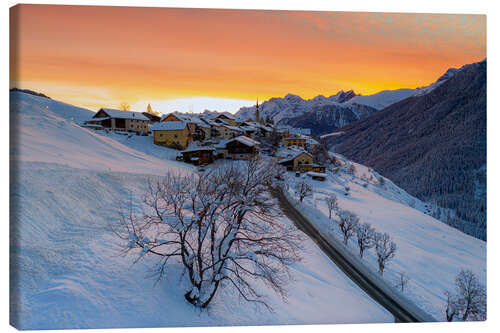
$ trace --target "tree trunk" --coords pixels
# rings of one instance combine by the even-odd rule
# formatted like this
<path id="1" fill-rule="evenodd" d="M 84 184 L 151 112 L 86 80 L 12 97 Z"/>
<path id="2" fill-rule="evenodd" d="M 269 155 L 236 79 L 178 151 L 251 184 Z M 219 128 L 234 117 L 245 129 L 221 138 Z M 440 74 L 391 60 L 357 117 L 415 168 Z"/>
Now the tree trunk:
<path id="1" fill-rule="evenodd" d="M 363 257 L 363 253 L 364 251 L 362 247 L 361 246 L 359 251 L 360 255 L 361 260 Z"/>
<path id="2" fill-rule="evenodd" d="M 379 262 L 379 271 L 380 275 L 383 275 L 383 271 L 385 267 L 384 263 L 380 261 Z"/>
<path id="3" fill-rule="evenodd" d="M 209 304 L 215 295 L 218 288 L 219 284 L 220 281 L 216 281 L 215 284 L 214 288 L 208 299 L 201 305 L 202 308 L 206 308 Z"/>

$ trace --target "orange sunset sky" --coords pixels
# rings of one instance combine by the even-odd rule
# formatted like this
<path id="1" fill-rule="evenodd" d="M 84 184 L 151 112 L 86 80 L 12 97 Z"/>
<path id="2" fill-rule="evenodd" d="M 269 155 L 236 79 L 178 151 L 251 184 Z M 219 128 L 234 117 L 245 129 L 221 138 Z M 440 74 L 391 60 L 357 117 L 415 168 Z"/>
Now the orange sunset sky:
<path id="1" fill-rule="evenodd" d="M 203 111 L 200 101 L 211 99 L 210 106 L 231 109 L 225 103 L 240 105 L 252 104 L 255 99 L 263 100 L 292 93 L 308 99 L 320 94 L 330 96 L 340 90 L 354 89 L 357 93 L 370 94 L 384 89 L 413 88 L 432 83 L 449 68 L 483 60 L 486 56 L 486 15 L 407 14 L 194 9 L 37 5 L 19 5 L 11 9 L 11 87 L 27 88 L 42 92 L 55 99 L 95 110 L 101 107 L 116 107 L 125 100 L 140 112 L 149 103 L 163 113 L 173 110 L 160 110 L 170 101 L 190 99 L 196 111 Z"/>

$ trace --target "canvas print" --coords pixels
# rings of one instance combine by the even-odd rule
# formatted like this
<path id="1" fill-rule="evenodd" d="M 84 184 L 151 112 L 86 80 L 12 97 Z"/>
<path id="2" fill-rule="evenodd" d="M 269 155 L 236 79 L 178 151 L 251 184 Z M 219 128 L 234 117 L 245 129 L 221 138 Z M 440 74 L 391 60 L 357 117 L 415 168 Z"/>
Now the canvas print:
<path id="1" fill-rule="evenodd" d="M 52 329 L 421 322 L 486 321 L 486 15 L 118 7 L 20 4 L 10 8 L 10 324 L 19 329 Z"/>

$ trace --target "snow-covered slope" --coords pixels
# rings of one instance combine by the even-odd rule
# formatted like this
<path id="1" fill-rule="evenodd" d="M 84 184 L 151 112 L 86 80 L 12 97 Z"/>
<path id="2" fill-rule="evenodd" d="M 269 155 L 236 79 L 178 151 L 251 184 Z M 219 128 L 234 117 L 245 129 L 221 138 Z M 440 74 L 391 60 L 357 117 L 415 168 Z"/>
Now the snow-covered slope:
<path id="1" fill-rule="evenodd" d="M 308 180 L 314 186 L 314 196 L 304 199 L 304 203 L 296 206 L 312 217 L 319 228 L 331 236 L 342 240 L 340 230 L 334 219 L 328 219 L 328 210 L 324 199 L 333 193 L 337 196 L 340 209 L 351 211 L 360 217 L 360 223 L 370 223 L 377 231 L 389 233 L 398 246 L 395 258 L 387 266 L 383 277 L 394 286 L 401 272 L 406 273 L 411 279 L 404 295 L 438 320 L 446 321 L 444 312 L 446 299 L 443 293 L 447 290 L 454 291 L 454 281 L 461 268 L 472 270 L 478 277 L 480 282 L 486 286 L 486 243 L 463 233 L 423 213 L 427 210 L 426 204 L 408 194 L 389 180 L 384 178 L 384 184 L 380 185 L 380 175 L 371 169 L 359 164 L 348 161 L 337 155 L 343 165 L 335 174 L 329 171 L 326 182 Z M 376 272 L 378 268 L 375 253 L 371 248 L 362 260 Z M 357 256 L 359 250 L 354 236 L 349 242 L 349 249 Z M 290 193 L 293 194 L 293 185 L 298 179 L 290 174 Z M 354 165 L 354 174 L 348 173 L 349 165 Z"/>
<path id="2" fill-rule="evenodd" d="M 415 95 L 417 91 L 416 89 L 398 89 L 396 90 L 386 90 L 370 95 L 359 95 L 351 99 L 347 104 L 352 104 L 356 103 L 358 104 L 370 106 L 379 110 L 384 108 L 399 101 L 409 97 Z"/>
<path id="3" fill-rule="evenodd" d="M 289 296 L 286 303 L 266 286 L 259 286 L 276 313 L 239 299 L 231 288 L 221 290 L 207 311 L 198 311 L 184 300 L 185 282 L 180 265 L 172 265 L 167 279 L 155 285 L 149 274 L 155 262 L 147 256 L 133 266 L 133 258 L 120 256 L 118 246 L 108 227 L 109 223 L 117 218 L 118 205 L 132 198 L 140 197 L 151 175 L 162 175 L 168 170 L 191 172 L 187 165 L 158 158 L 158 152 L 146 146 L 145 137 L 126 137 L 102 134 L 79 127 L 66 117 L 60 117 L 59 104 L 51 104 L 47 110 L 43 100 L 20 94 L 12 97 L 11 116 L 16 134 L 16 148 L 12 152 L 15 180 L 11 185 L 12 219 L 11 267 L 12 323 L 22 329 L 134 327 L 232 325 L 279 324 L 307 324 L 389 322 L 393 320 L 390 314 L 366 295 L 335 266 L 310 239 L 303 238 L 303 260 L 292 267 L 294 282 L 288 286 Z M 76 108 L 63 111 L 67 115 L 78 112 Z M 291 223 L 288 219 L 282 218 L 283 223 Z"/>
<path id="4" fill-rule="evenodd" d="M 164 173 L 167 168 L 185 166 L 179 163 L 165 160 L 174 152 L 170 149 L 154 146 L 152 137 L 142 137 L 134 135 L 128 136 L 100 133 L 80 127 L 75 121 L 88 119 L 94 114 L 90 111 L 52 100 L 18 92 L 11 92 L 11 125 L 14 135 L 14 140 L 11 151 L 11 159 L 35 162 L 44 162 L 55 163 L 77 168 L 83 168 L 97 170 L 108 170 L 141 173 Z"/>

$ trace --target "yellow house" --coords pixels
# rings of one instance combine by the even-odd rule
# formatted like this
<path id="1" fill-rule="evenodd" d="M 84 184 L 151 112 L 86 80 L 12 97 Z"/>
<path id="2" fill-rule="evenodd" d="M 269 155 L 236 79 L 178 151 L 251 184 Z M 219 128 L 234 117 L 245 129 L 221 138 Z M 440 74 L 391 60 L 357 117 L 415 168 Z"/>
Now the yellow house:
<path id="1" fill-rule="evenodd" d="M 285 147 L 287 147 L 288 148 L 293 146 L 298 147 L 305 149 L 306 147 L 306 138 L 302 137 L 297 137 L 291 136 L 293 137 L 288 137 L 283 140 L 284 142 Z"/>
<path id="2" fill-rule="evenodd" d="M 305 151 L 301 151 L 290 157 L 279 160 L 279 164 L 284 166 L 290 171 L 301 171 L 299 172 L 312 171 L 313 169 L 313 156 Z"/>
<path id="3" fill-rule="evenodd" d="M 114 131 L 123 131 L 141 133 L 147 133 L 148 131 L 149 118 L 138 112 L 117 110 L 105 108 L 101 108 L 91 119 L 85 122 L 88 127 L 91 127 L 105 129 L 110 129 Z"/>
<path id="4" fill-rule="evenodd" d="M 153 132 L 154 142 L 156 145 L 160 145 L 174 148 L 179 149 L 185 149 L 188 145 L 192 138 L 187 123 L 180 121 L 165 121 L 158 123 L 154 124 L 151 128 Z"/>

